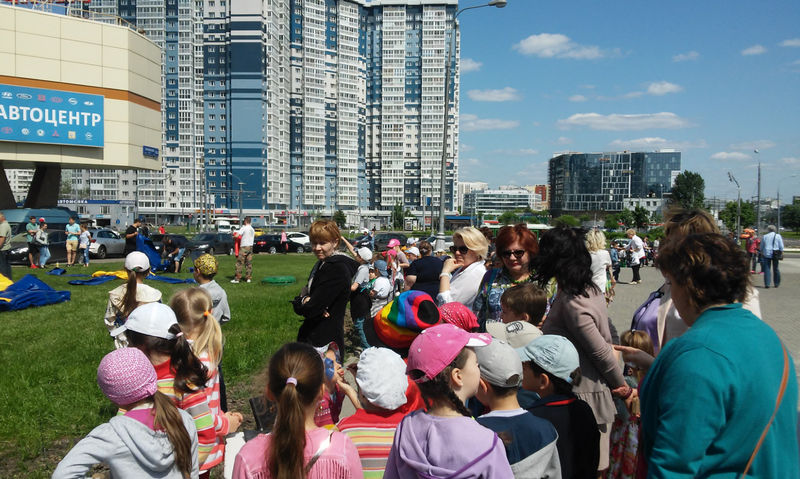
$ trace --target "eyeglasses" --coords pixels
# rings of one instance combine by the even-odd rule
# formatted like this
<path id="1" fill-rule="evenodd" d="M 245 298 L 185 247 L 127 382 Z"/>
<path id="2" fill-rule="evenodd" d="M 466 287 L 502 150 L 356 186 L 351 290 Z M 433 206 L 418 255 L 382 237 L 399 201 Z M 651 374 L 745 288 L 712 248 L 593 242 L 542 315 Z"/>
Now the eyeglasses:
<path id="1" fill-rule="evenodd" d="M 469 249 L 467 246 L 463 245 L 461 246 L 451 246 L 450 249 L 451 253 L 455 254 L 457 252 L 463 255 L 465 255 L 468 253 Z"/>
<path id="2" fill-rule="evenodd" d="M 523 250 L 506 250 L 502 252 L 501 251 L 500 255 L 505 258 L 509 258 L 513 255 L 516 259 L 521 259 L 527 251 Z"/>

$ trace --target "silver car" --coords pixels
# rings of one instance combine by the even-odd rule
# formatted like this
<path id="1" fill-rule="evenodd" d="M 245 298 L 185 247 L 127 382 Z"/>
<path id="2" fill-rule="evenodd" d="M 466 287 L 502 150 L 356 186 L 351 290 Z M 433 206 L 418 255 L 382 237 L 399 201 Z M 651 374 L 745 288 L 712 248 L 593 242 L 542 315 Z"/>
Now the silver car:
<path id="1" fill-rule="evenodd" d="M 90 255 L 96 258 L 103 259 L 110 255 L 123 255 L 125 244 L 125 239 L 118 233 L 110 229 L 90 229 L 91 236 L 90 249 Z"/>

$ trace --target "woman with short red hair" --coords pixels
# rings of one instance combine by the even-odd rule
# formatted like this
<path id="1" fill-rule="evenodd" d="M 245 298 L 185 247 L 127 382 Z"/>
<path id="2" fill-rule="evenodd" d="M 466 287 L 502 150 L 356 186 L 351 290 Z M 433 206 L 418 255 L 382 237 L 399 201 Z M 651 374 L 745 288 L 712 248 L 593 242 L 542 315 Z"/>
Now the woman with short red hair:
<path id="1" fill-rule="evenodd" d="M 505 226 L 500 229 L 495 240 L 497 258 L 501 260 L 502 267 L 487 271 L 481 283 L 478 294 L 473 305 L 473 310 L 477 317 L 481 330 L 485 330 L 486 321 L 501 321 L 501 315 L 502 311 L 500 299 L 505 290 L 518 284 L 530 282 L 532 273 L 530 266 L 531 259 L 538 254 L 539 248 L 536 236 L 529 230 L 524 223 L 511 226 Z"/>

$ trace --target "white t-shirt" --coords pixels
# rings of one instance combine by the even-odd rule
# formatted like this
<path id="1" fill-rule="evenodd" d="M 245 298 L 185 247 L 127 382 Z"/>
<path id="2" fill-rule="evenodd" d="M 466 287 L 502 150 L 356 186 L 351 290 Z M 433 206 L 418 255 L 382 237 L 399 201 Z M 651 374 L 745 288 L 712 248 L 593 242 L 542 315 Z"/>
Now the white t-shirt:
<path id="1" fill-rule="evenodd" d="M 251 225 L 245 223 L 237 232 L 241 238 L 240 243 L 240 247 L 252 247 L 254 243 L 254 238 L 255 232 Z"/>
<path id="2" fill-rule="evenodd" d="M 612 264 L 609 252 L 606 250 L 600 250 L 590 253 L 592 261 L 591 265 L 592 275 L 592 280 L 597 287 L 599 288 L 601 292 L 605 292 L 606 283 L 607 281 L 606 268 Z"/>
<path id="3" fill-rule="evenodd" d="M 640 263 L 640 259 L 645 256 L 642 239 L 635 235 L 631 239 L 629 243 L 626 248 L 627 250 L 631 251 L 631 265 L 637 265 Z"/>
<path id="4" fill-rule="evenodd" d="M 450 290 L 441 292 L 437 296 L 436 301 L 438 306 L 451 302 L 459 302 L 468 308 L 471 309 L 479 291 L 480 284 L 486 272 L 486 269 L 483 260 L 478 260 L 467 267 L 457 269 L 453 274 L 450 281 Z"/>

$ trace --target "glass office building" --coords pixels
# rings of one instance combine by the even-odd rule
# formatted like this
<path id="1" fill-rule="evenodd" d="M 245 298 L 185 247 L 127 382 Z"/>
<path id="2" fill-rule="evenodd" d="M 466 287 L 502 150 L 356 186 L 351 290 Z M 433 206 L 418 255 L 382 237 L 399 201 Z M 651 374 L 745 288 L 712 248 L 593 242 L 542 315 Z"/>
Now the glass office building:
<path id="1" fill-rule="evenodd" d="M 676 151 L 663 151 L 653 152 L 568 153 L 556 155 L 549 161 L 549 178 L 551 194 L 550 211 L 555 216 L 567 213 L 587 212 L 592 211 L 617 212 L 624 209 L 623 200 L 630 198 L 662 197 L 670 191 L 675 177 L 681 170 L 681 153 Z"/>

